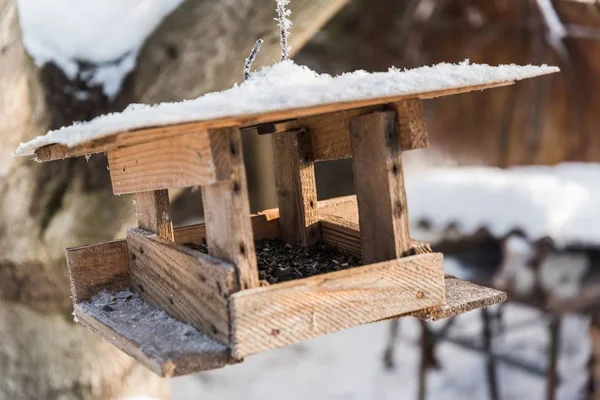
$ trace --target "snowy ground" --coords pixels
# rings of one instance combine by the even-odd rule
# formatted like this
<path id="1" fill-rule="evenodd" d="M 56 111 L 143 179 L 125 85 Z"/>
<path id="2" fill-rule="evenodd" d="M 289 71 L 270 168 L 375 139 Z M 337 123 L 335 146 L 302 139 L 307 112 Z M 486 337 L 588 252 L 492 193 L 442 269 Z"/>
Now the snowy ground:
<path id="1" fill-rule="evenodd" d="M 174 399 L 206 398 L 215 399 L 359 399 L 372 400 L 416 398 L 419 355 L 419 326 L 415 319 L 403 319 L 395 353 L 397 365 L 395 371 L 388 371 L 383 367 L 382 356 L 388 334 L 389 321 L 359 327 L 247 358 L 242 364 L 193 376 L 172 379 Z M 436 351 L 443 369 L 429 373 L 427 390 L 429 399 L 487 399 L 484 356 L 449 343 L 442 343 Z M 536 322 L 526 328 L 510 331 L 498 338 L 496 351 L 518 356 L 540 365 L 547 363 L 546 348 L 548 338 L 543 317 L 537 311 L 510 303 L 505 313 L 507 326 L 534 318 Z M 588 356 L 587 321 L 579 316 L 567 316 L 563 325 L 563 338 L 559 368 L 563 382 L 559 388 L 559 399 L 571 400 L 579 398 L 578 393 L 585 384 L 585 365 Z M 499 365 L 499 389 L 503 399 L 544 399 L 545 379 L 510 367 Z M 479 337 L 480 327 L 479 312 L 473 312 L 460 317 L 452 335 Z"/>

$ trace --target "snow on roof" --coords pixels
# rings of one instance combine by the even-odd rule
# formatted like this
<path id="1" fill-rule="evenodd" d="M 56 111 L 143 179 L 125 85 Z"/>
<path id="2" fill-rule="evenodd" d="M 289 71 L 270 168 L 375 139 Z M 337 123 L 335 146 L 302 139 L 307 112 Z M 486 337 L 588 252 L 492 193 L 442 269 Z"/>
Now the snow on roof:
<path id="1" fill-rule="evenodd" d="M 420 221 L 426 221 L 431 227 L 430 232 L 442 233 L 452 223 L 460 234 L 468 235 L 483 227 L 495 237 L 502 237 L 516 229 L 522 230 L 531 241 L 547 236 L 553 239 L 557 247 L 572 245 L 598 246 L 600 242 L 600 231 L 597 227 L 600 216 L 600 186 L 600 164 L 582 163 L 566 163 L 551 167 L 541 166 L 515 167 L 505 170 L 487 167 L 469 167 L 439 168 L 407 175 L 407 193 L 411 222 L 417 227 Z"/>
<path id="2" fill-rule="evenodd" d="M 91 121 L 61 128 L 22 144 L 15 151 L 15 155 L 31 155 L 39 148 L 49 144 L 62 144 L 70 147 L 90 140 L 129 130 L 180 123 L 202 121 L 227 117 L 234 117 L 271 112 L 278 110 L 293 109 L 358 100 L 364 100 L 407 95 L 418 95 L 436 91 L 473 86 L 516 81 L 560 71 L 557 67 L 504 65 L 497 67 L 466 62 L 458 64 L 445 63 L 408 70 L 392 68 L 388 72 L 372 73 L 358 71 L 333 77 L 326 74 L 319 74 L 304 66 L 299 66 L 292 61 L 287 60 L 254 72 L 248 80 L 227 90 L 207 94 L 193 100 L 153 105 L 132 104 L 122 112 L 100 116 Z"/>

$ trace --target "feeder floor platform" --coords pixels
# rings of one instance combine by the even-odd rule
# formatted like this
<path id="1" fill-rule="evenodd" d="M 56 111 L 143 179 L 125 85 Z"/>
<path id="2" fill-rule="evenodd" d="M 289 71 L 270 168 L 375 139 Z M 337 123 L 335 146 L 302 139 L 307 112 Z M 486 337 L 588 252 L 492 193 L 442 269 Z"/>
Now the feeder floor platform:
<path id="1" fill-rule="evenodd" d="M 79 322 L 94 332 L 100 335 L 124 352 L 135 358 L 145 366 L 161 376 L 172 377 L 214 369 L 239 362 L 229 356 L 229 348 L 192 327 L 171 317 L 163 311 L 141 299 L 138 295 L 127 291 L 110 293 L 102 291 L 92 299 L 75 305 L 75 315 Z M 446 303 L 442 306 L 431 309 L 405 314 L 398 317 L 412 316 L 428 321 L 433 321 L 454 316 L 479 308 L 506 301 L 506 293 L 484 287 L 446 275 Z"/>

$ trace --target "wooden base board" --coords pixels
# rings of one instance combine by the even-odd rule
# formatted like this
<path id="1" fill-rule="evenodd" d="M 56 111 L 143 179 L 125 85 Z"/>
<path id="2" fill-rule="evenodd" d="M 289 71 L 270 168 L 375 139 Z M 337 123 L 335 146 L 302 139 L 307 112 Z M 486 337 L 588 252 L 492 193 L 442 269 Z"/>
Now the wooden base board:
<path id="1" fill-rule="evenodd" d="M 171 377 L 219 368 L 235 362 L 230 356 L 229 348 L 190 326 L 171 317 L 163 311 L 153 306 L 127 290 L 112 294 L 104 293 L 99 295 L 105 299 L 115 298 L 113 301 L 92 300 L 75 304 L 74 313 L 76 320 L 120 349 L 160 376 Z"/>

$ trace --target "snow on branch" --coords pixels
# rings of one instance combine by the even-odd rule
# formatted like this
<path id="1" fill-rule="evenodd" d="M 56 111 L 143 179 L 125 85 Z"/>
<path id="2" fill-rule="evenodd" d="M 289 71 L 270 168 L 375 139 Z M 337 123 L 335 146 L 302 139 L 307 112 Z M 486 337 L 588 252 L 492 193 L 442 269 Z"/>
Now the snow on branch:
<path id="1" fill-rule="evenodd" d="M 288 41 L 290 30 L 292 23 L 289 17 L 291 14 L 291 10 L 285 8 L 290 2 L 292 0 L 276 0 L 276 9 L 278 17 L 275 19 L 278 23 L 280 30 L 280 40 L 282 53 L 281 58 L 282 61 L 287 59 L 292 48 L 288 45 Z"/>
<path id="2" fill-rule="evenodd" d="M 260 50 L 261 46 L 264 42 L 263 39 L 258 39 L 255 44 L 248 58 L 246 58 L 244 68 L 244 79 L 246 80 L 249 78 L 251 66 Z"/>

